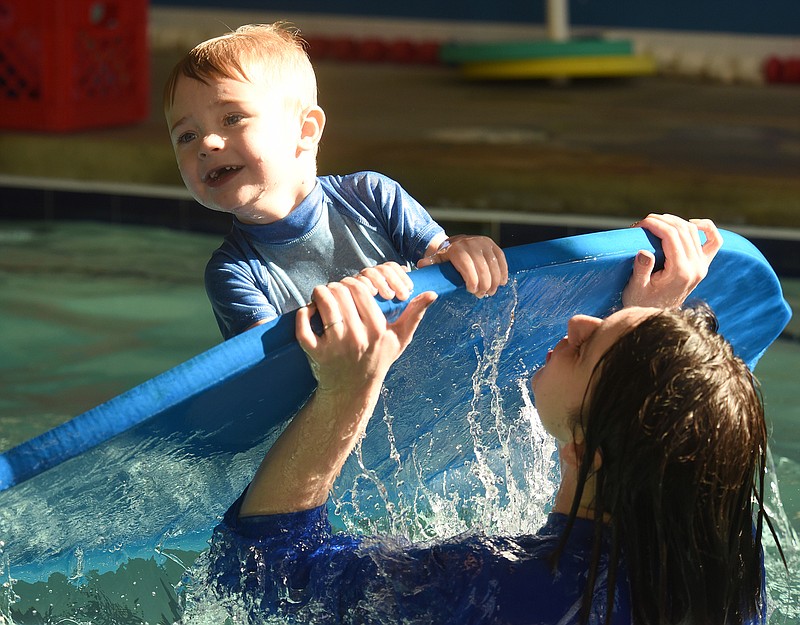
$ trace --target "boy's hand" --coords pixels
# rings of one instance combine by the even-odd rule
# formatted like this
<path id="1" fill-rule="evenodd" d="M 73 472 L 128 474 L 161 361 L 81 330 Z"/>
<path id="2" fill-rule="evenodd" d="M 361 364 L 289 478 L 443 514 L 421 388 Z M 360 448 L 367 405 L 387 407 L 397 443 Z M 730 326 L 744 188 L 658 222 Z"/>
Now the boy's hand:
<path id="1" fill-rule="evenodd" d="M 507 284 L 508 278 L 508 268 L 504 253 L 489 237 L 473 235 L 456 235 L 448 239 L 449 244 L 441 247 L 433 254 L 422 258 L 417 264 L 418 268 L 450 261 L 464 280 L 466 289 L 477 297 L 481 297 L 495 294 L 499 286 Z"/>
<path id="2" fill-rule="evenodd" d="M 395 262 L 390 261 L 385 263 L 363 269 L 354 277 L 369 288 L 373 297 L 377 295 L 387 300 L 396 299 L 404 301 L 409 297 L 413 289 L 413 283 L 408 275 L 408 270 Z"/>
<path id="3" fill-rule="evenodd" d="M 707 219 L 693 219 L 688 221 L 669 214 L 659 215 L 651 214 L 635 225 L 646 229 L 661 239 L 665 260 L 663 269 L 653 272 L 656 260 L 651 252 L 642 250 L 638 253 L 634 261 L 633 273 L 622 294 L 623 306 L 675 307 L 682 305 L 691 292 L 707 274 L 709 266 L 722 245 L 723 240 L 714 223 Z M 701 244 L 699 230 L 705 234 L 706 242 Z"/>

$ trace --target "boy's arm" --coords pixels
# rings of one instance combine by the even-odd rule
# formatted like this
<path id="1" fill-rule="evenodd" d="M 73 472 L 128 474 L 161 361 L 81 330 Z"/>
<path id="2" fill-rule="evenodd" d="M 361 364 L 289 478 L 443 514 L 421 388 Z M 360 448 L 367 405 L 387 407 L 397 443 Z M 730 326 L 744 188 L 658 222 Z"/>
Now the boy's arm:
<path id="1" fill-rule="evenodd" d="M 394 323 L 388 323 L 368 287 L 355 278 L 345 278 L 342 282 L 318 287 L 314 291 L 313 304 L 298 311 L 296 319 L 296 337 L 307 355 L 318 384 L 317 389 L 309 401 L 294 418 L 268 452 L 249 487 L 240 511 L 241 516 L 268 515 L 312 509 L 325 503 L 332 485 L 348 456 L 363 434 L 377 401 L 386 372 L 409 343 L 427 308 L 437 298 L 433 292 L 423 293 L 414 298 Z M 319 336 L 311 328 L 311 317 L 318 309 L 325 331 Z"/>
<path id="2" fill-rule="evenodd" d="M 425 255 L 417 264 L 418 268 L 450 261 L 464 280 L 466 289 L 477 297 L 494 295 L 499 287 L 506 284 L 508 279 L 508 267 L 503 250 L 489 237 L 476 235 L 456 235 L 448 238 L 443 234 L 434 238 L 426 251 Z"/>
<path id="3" fill-rule="evenodd" d="M 206 292 L 216 320 L 224 339 L 229 339 L 255 326 L 272 320 L 279 316 L 280 312 L 256 283 L 254 277 L 243 264 L 227 261 L 224 256 L 215 253 L 206 266 L 204 278 Z"/>

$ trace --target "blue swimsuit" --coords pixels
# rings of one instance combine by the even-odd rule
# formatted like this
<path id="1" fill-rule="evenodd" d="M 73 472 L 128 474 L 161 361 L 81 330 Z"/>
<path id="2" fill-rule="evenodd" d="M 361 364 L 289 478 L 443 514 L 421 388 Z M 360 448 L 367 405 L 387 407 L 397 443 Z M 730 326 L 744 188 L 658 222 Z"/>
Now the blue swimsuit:
<path id="1" fill-rule="evenodd" d="M 312 192 L 284 219 L 265 225 L 246 225 L 234 219 L 232 230 L 208 262 L 205 274 L 206 289 L 221 332 L 226 339 L 238 334 L 260 321 L 267 321 L 308 304 L 315 286 L 354 275 L 364 268 L 390 261 L 409 267 L 421 259 L 431 241 L 444 231 L 418 203 L 393 180 L 373 172 L 361 172 L 353 175 L 319 177 Z"/>
<path id="2" fill-rule="evenodd" d="M 254 623 L 275 616 L 286 622 L 377 624 L 407 623 L 464 625 L 471 623 L 546 625 L 578 623 L 593 539 L 594 522 L 577 518 L 555 573 L 548 560 L 564 531 L 567 517 L 551 513 L 545 525 L 535 534 L 511 538 L 476 535 L 464 536 L 427 546 L 411 545 L 403 541 L 332 534 L 325 506 L 297 513 L 237 518 L 241 499 L 231 507 L 214 533 L 211 550 L 211 583 L 224 595 L 233 595 L 243 600 Z M 612 623 L 619 625 L 631 623 L 627 574 L 623 566 L 618 573 Z M 603 557 L 594 594 L 590 623 L 603 623 L 606 611 L 607 589 L 605 578 L 607 563 Z"/>

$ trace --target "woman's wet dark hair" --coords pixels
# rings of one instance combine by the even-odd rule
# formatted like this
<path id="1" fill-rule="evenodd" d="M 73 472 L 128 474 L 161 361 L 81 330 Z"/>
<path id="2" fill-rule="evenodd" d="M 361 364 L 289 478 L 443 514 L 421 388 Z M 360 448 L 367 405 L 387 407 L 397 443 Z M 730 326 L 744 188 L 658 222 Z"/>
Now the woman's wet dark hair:
<path id="1" fill-rule="evenodd" d="M 591 597 L 603 545 L 608 545 L 610 561 L 607 587 L 612 594 L 622 552 L 631 587 L 633 621 L 640 625 L 684 623 L 725 624 L 743 623 L 762 612 L 762 572 L 761 535 L 765 516 L 763 496 L 767 448 L 767 434 L 759 385 L 748 368 L 717 331 L 716 317 L 707 306 L 659 311 L 624 334 L 605 354 L 596 367 L 577 427 L 582 433 L 584 447 L 572 520 L 588 476 L 595 480 L 597 535 L 584 607 L 584 622 L 588 619 Z M 602 460 L 595 472 L 592 467 L 597 452 Z"/>

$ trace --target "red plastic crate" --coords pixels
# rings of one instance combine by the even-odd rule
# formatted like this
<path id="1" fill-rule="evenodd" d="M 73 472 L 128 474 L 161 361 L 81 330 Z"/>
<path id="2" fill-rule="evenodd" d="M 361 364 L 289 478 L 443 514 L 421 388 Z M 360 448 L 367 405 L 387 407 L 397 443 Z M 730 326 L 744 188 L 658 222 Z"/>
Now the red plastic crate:
<path id="1" fill-rule="evenodd" d="M 0 0 L 0 128 L 51 131 L 64 131 L 112 126 L 138 122 L 147 117 L 150 103 L 149 51 L 147 37 L 148 0 Z"/>

